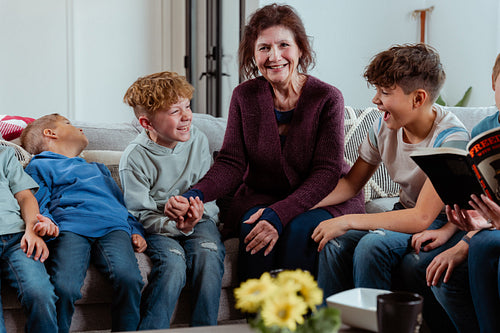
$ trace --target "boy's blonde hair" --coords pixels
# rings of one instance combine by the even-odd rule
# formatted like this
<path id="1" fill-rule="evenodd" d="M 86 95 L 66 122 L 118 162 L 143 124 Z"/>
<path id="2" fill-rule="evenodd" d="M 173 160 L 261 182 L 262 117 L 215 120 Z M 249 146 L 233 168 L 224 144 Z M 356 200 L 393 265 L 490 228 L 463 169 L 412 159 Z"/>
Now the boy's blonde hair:
<path id="1" fill-rule="evenodd" d="M 192 99 L 194 89 L 187 81 L 185 77 L 173 72 L 164 72 L 156 73 L 145 76 L 138 79 L 129 87 L 124 97 L 124 102 L 133 107 L 137 119 L 140 116 L 153 117 L 158 110 L 163 108 L 167 108 L 176 103 L 182 98 Z"/>
<path id="2" fill-rule="evenodd" d="M 497 56 L 495 63 L 493 67 L 492 76 L 493 82 L 495 82 L 497 78 L 500 73 L 500 52 Z"/>
<path id="3" fill-rule="evenodd" d="M 406 95 L 418 89 L 424 89 L 429 95 L 431 101 L 435 103 L 446 77 L 439 55 L 435 49 L 428 45 L 423 43 L 413 44 L 396 45 L 374 56 L 365 71 L 364 76 L 370 84 L 385 88 L 391 88 L 397 85 L 401 87 Z"/>
<path id="4" fill-rule="evenodd" d="M 64 117 L 56 113 L 51 114 L 43 116 L 28 124 L 26 128 L 22 132 L 20 139 L 21 141 L 21 145 L 25 150 L 34 155 L 42 152 L 47 150 L 46 144 L 44 133 L 43 133 L 45 129 L 54 129 L 56 126 L 56 122 Z"/>

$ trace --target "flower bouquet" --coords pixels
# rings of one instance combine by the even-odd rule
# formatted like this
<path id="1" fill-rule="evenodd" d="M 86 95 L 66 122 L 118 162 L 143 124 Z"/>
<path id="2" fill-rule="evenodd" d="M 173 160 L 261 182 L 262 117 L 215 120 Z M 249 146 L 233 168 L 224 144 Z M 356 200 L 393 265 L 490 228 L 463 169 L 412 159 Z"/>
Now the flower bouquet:
<path id="1" fill-rule="evenodd" d="M 340 327 L 341 323 L 339 310 L 328 307 L 316 308 L 323 302 L 323 293 L 310 273 L 301 270 L 282 271 L 273 276 L 269 273 L 265 273 L 258 279 L 250 279 L 244 282 L 235 290 L 236 308 L 256 316 L 248 320 L 251 327 L 263 333 L 294 332 L 326 332 L 336 333 Z"/>

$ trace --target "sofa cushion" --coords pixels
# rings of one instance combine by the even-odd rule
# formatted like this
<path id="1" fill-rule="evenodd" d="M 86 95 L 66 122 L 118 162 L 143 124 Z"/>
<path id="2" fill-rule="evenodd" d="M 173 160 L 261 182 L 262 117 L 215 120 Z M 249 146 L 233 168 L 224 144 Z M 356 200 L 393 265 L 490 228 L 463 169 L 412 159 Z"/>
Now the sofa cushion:
<path id="1" fill-rule="evenodd" d="M 1 146 L 5 146 L 13 148 L 15 150 L 15 154 L 17 158 L 23 167 L 25 167 L 30 161 L 32 157 L 32 155 L 23 148 L 20 146 L 12 142 L 3 140 L 0 140 L 0 144 Z"/>
<path id="2" fill-rule="evenodd" d="M 120 187 L 121 189 L 121 181 L 119 175 L 119 164 L 123 151 L 103 150 L 85 150 L 79 155 L 88 162 L 96 162 L 101 163 L 106 165 L 110 172 L 113 178 Z"/>
<path id="3" fill-rule="evenodd" d="M 100 150 L 123 151 L 126 147 L 140 132 L 131 122 L 125 123 L 100 123 L 92 122 L 72 121 L 72 124 L 82 130 L 89 140 L 89 143 L 85 150 Z"/>
<path id="4" fill-rule="evenodd" d="M 484 107 L 450 107 L 446 106 L 448 107 L 444 107 L 445 110 L 450 111 L 455 114 L 464 125 L 469 132 L 471 132 L 472 128 L 480 121 L 489 115 L 493 114 L 498 110 L 496 106 Z"/>
<path id="5" fill-rule="evenodd" d="M 35 120 L 34 118 L 17 116 L 0 115 L 0 139 L 8 140 L 12 140 L 18 138 L 21 134 L 24 129 L 29 123 Z"/>
<path id="6" fill-rule="evenodd" d="M 358 157 L 358 147 L 361 145 L 374 121 L 379 118 L 381 114 L 377 108 L 356 109 L 346 105 L 345 110 L 344 130 L 345 134 L 345 151 L 344 156 L 347 163 L 352 166 Z M 369 201 L 377 198 L 394 197 L 399 195 L 399 187 L 396 183 L 392 181 L 383 163 L 381 164 L 374 174 L 364 187 L 365 201 Z"/>

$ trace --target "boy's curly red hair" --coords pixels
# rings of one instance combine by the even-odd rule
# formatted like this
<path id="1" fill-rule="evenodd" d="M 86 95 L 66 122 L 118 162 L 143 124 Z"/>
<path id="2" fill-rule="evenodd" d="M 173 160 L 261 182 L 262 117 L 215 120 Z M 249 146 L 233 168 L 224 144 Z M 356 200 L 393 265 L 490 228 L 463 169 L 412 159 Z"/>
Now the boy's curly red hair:
<path id="1" fill-rule="evenodd" d="M 142 115 L 149 117 L 153 117 L 158 110 L 163 108 L 167 108 L 176 103 L 182 98 L 192 99 L 194 88 L 187 81 L 185 77 L 173 72 L 164 71 L 138 78 L 128 89 L 124 96 L 124 102 L 132 107 L 137 118 Z"/>

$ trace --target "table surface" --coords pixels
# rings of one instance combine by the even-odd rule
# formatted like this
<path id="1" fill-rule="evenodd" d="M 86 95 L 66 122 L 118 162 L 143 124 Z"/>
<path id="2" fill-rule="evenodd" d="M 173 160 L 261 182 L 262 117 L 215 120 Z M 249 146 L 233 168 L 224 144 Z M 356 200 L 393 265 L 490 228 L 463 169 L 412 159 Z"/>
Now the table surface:
<path id="1" fill-rule="evenodd" d="M 170 329 L 158 330 L 140 331 L 143 333 L 159 333 L 163 332 L 168 333 L 228 333 L 256 333 L 246 324 L 232 324 L 228 325 L 209 326 L 197 327 L 175 328 Z M 343 325 L 339 331 L 339 333 L 370 333 L 370 331 L 354 328 L 348 327 L 350 326 Z"/>

